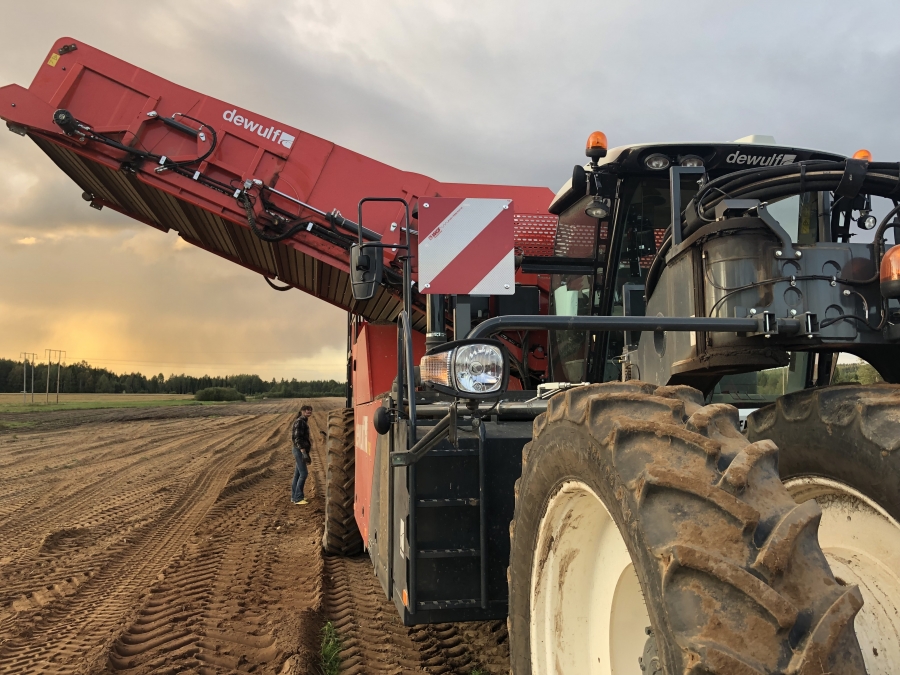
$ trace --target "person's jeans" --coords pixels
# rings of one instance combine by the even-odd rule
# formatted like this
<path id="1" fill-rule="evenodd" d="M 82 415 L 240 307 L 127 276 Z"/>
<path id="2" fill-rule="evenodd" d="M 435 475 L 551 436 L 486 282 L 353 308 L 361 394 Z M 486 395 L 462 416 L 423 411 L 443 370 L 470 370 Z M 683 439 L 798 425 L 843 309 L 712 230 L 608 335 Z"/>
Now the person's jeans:
<path id="1" fill-rule="evenodd" d="M 304 499 L 304 485 L 309 472 L 301 451 L 297 446 L 293 446 L 292 450 L 295 461 L 295 470 L 291 489 L 292 501 L 297 502 Z"/>

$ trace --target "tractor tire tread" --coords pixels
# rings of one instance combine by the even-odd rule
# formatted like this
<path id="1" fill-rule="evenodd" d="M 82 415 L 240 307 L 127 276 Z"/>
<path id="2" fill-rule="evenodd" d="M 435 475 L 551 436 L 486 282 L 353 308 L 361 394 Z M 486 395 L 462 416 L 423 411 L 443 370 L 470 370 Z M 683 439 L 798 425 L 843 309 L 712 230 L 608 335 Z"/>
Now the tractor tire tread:
<path id="1" fill-rule="evenodd" d="M 654 634 L 668 636 L 665 645 L 658 636 L 659 654 L 671 673 L 757 675 L 794 672 L 805 675 L 813 657 L 828 672 L 862 675 L 866 674 L 852 622 L 861 604 L 858 588 L 838 585 L 816 541 L 818 519 L 812 509 L 797 507 L 778 476 L 778 449 L 769 441 L 750 444 L 741 432 L 736 408 L 724 404 L 703 405 L 701 393 L 684 386 L 661 387 L 633 381 L 582 386 L 552 397 L 545 412 L 534 421 L 534 438 L 523 453 L 522 475 L 517 483 L 514 519 L 510 525 L 511 556 L 509 573 L 511 664 L 514 675 L 531 675 L 529 588 L 541 516 L 549 498 L 569 479 L 590 480 L 599 494 L 608 494 L 607 507 L 627 541 L 644 590 Z M 663 517 L 672 523 L 660 526 Z"/>

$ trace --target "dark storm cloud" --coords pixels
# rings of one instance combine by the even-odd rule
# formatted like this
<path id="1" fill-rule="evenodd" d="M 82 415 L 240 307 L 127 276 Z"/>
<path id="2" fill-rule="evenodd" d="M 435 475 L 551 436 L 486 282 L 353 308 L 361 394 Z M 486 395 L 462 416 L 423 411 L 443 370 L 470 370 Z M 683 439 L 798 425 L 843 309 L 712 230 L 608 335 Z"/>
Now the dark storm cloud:
<path id="1" fill-rule="evenodd" d="M 900 158 L 900 130 L 897 125 L 900 40 L 895 33 L 900 7 L 894 3 L 722 2 L 414 2 L 200 2 L 187 0 L 128 3 L 101 0 L 77 4 L 52 2 L 6 8 L 0 32 L 0 83 L 28 84 L 55 38 L 69 35 L 181 84 L 291 124 L 389 164 L 447 181 L 546 185 L 555 190 L 581 161 L 584 140 L 593 129 L 605 130 L 613 145 L 662 140 L 730 140 L 752 133 L 772 134 L 782 143 L 850 153 L 865 146 L 879 159 Z M 0 353 L 8 356 L 27 348 L 43 348 L 42 340 L 64 340 L 85 312 L 113 312 L 99 321 L 122 338 L 106 352 L 161 355 L 215 351 L 223 362 L 237 354 L 275 375 L 300 344 L 311 358 L 334 346 L 343 330 L 341 313 L 310 297 L 270 293 L 257 276 L 114 214 L 93 212 L 80 198 L 80 191 L 26 139 L 0 133 L 0 164 L 7 175 L 0 211 Z M 27 330 L 10 315 L 34 314 Z M 62 284 L 70 290 L 66 303 L 51 291 Z M 329 373 L 341 377 L 340 358 L 334 357 Z"/>

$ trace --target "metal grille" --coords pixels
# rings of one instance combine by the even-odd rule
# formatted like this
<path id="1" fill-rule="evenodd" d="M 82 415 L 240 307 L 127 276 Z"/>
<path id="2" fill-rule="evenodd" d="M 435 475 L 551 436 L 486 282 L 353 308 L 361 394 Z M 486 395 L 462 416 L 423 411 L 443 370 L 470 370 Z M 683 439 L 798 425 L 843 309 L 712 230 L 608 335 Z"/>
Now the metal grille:
<path id="1" fill-rule="evenodd" d="M 514 238 L 516 248 L 521 250 L 522 254 L 528 256 L 539 256 L 548 257 L 554 255 L 554 246 L 557 230 L 558 217 L 551 214 L 514 214 Z"/>
<path id="2" fill-rule="evenodd" d="M 597 234 L 597 227 L 595 222 L 572 224 L 560 223 L 557 229 L 555 245 L 553 254 L 558 257 L 583 258 L 594 258 L 595 238 Z"/>

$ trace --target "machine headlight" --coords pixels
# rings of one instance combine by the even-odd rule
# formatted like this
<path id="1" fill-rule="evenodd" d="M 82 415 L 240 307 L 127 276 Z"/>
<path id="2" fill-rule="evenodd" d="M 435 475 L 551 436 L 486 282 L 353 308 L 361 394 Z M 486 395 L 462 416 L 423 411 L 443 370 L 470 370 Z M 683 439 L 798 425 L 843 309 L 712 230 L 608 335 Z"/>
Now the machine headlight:
<path id="1" fill-rule="evenodd" d="M 646 168 L 653 170 L 663 170 L 669 168 L 670 164 L 670 159 L 665 155 L 659 153 L 655 153 L 647 157 L 644 161 Z"/>
<path id="2" fill-rule="evenodd" d="M 599 198 L 594 198 L 591 202 L 585 209 L 585 214 L 593 218 L 604 219 L 608 217 L 610 213 L 609 205 Z"/>
<path id="3" fill-rule="evenodd" d="M 463 341 L 450 343 L 423 357 L 420 363 L 420 374 L 422 382 L 440 391 L 464 398 L 490 398 L 505 391 L 508 379 L 508 365 L 501 342 L 480 340 L 475 342 Z"/>

